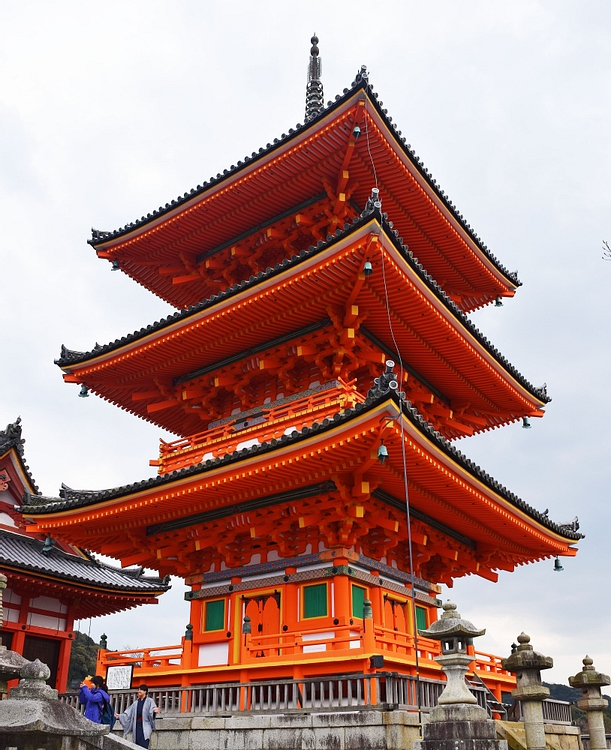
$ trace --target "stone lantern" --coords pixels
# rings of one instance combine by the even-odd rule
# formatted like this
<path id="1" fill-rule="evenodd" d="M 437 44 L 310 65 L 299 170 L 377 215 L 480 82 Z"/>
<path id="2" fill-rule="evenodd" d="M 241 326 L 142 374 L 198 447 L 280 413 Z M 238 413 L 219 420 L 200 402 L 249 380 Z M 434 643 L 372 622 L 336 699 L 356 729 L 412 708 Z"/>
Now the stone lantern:
<path id="1" fill-rule="evenodd" d="M 516 650 L 506 659 L 502 659 L 502 668 L 516 674 L 517 688 L 512 691 L 512 696 L 522 703 L 522 709 L 526 739 L 528 750 L 545 750 L 546 746 L 542 704 L 549 695 L 549 690 L 542 685 L 541 676 L 541 669 L 553 668 L 553 659 L 534 651 L 528 635 L 521 633 L 517 639 L 519 644 Z"/>
<path id="2" fill-rule="evenodd" d="M 479 630 L 470 622 L 461 618 L 454 603 L 448 601 L 443 606 L 443 615 L 426 630 L 419 630 L 419 635 L 440 641 L 442 655 L 434 658 L 442 667 L 448 681 L 438 700 L 438 706 L 430 712 L 428 723 L 423 726 L 423 739 L 413 745 L 416 750 L 456 750 L 487 750 L 507 748 L 506 740 L 497 740 L 495 723 L 489 717 L 486 710 L 477 705 L 477 700 L 466 683 L 465 676 L 473 659 L 466 651 L 471 639 L 483 635 L 486 630 Z"/>
<path id="3" fill-rule="evenodd" d="M 595 670 L 592 659 L 587 654 L 583 661 L 583 670 L 568 680 L 571 687 L 581 688 L 583 698 L 577 702 L 578 708 L 587 712 L 587 716 L 590 739 L 590 750 L 607 750 L 603 713 L 609 702 L 601 696 L 601 687 L 611 685 L 611 680 L 609 676 Z"/>
<path id="4" fill-rule="evenodd" d="M 455 604 L 449 601 L 442 606 L 444 611 L 439 620 L 435 622 L 426 630 L 420 630 L 419 634 L 428 638 L 440 641 L 442 654 L 434 659 L 441 664 L 448 682 L 438 700 L 438 706 L 469 706 L 477 704 L 477 699 L 469 689 L 465 680 L 465 676 L 473 659 L 467 652 L 467 645 L 472 638 L 485 634 L 485 629 L 479 631 L 470 621 L 462 619 Z M 488 714 L 482 709 L 486 719 Z"/>

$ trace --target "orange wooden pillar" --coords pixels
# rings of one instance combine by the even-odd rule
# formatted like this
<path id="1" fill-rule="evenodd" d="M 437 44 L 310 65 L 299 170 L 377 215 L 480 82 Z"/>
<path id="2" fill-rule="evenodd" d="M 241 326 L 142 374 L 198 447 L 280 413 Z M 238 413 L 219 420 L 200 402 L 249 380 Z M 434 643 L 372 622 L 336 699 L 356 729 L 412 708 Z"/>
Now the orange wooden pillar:
<path id="1" fill-rule="evenodd" d="M 348 644 L 344 639 L 349 638 L 350 628 L 348 627 L 351 616 L 351 585 L 350 580 L 347 575 L 343 574 L 333 576 L 334 608 L 334 626 L 336 622 L 341 627 L 333 629 L 336 635 L 336 642 L 332 643 L 332 648 L 336 650 L 342 650 L 348 648 Z M 337 566 L 347 564 L 347 560 L 342 559 L 335 561 Z"/>
<path id="2" fill-rule="evenodd" d="M 281 615 L 281 626 L 282 632 L 289 634 L 286 638 L 281 638 L 281 642 L 294 642 L 295 632 L 298 628 L 299 616 L 299 603 L 298 584 L 287 582 L 283 588 L 283 593 Z M 283 655 L 294 654 L 296 650 L 292 645 L 283 649 Z M 296 572 L 296 568 L 290 567 L 285 569 L 286 576 L 290 576 Z"/>
<path id="3" fill-rule="evenodd" d="M 372 604 L 372 628 L 374 639 L 374 648 L 382 649 L 382 644 L 378 645 L 375 642 L 375 630 L 376 626 L 382 627 L 384 619 L 384 608 L 383 593 L 381 587 L 377 586 L 372 586 L 368 588 L 367 595 Z M 371 574 L 379 578 L 379 573 L 376 571 Z"/>
<path id="4" fill-rule="evenodd" d="M 55 687 L 61 692 L 65 692 L 67 688 L 67 684 L 72 643 L 72 638 L 65 637 L 61 639 L 59 652 L 57 674 L 57 678 Z"/>
<path id="5" fill-rule="evenodd" d="M 364 603 L 363 620 L 363 647 L 366 654 L 371 654 L 375 649 L 375 638 L 373 613 L 371 600 L 366 599 Z"/>
<path id="6" fill-rule="evenodd" d="M 240 595 L 237 591 L 232 591 L 229 596 L 226 603 L 226 610 L 228 614 L 228 634 L 230 632 L 228 648 L 228 665 L 234 665 L 240 663 L 239 659 L 240 649 L 236 647 L 242 637 L 242 622 L 241 618 Z M 233 577 L 231 585 L 235 585 Z M 241 579 L 236 579 L 236 581 L 241 581 Z M 203 613 L 199 617 L 203 617 Z"/>

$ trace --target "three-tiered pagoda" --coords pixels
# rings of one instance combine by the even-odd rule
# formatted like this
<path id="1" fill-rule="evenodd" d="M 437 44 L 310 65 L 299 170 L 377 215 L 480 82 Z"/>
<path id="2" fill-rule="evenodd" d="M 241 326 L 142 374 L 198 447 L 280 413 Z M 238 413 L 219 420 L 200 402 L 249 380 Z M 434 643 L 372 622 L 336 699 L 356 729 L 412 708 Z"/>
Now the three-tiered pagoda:
<path id="1" fill-rule="evenodd" d="M 453 446 L 456 439 L 543 414 L 548 394 L 530 384 L 468 320 L 470 311 L 513 296 L 520 283 L 487 249 L 400 135 L 362 68 L 348 90 L 324 107 L 317 43 L 313 40 L 305 121 L 204 184 L 115 232 L 94 231 L 90 242 L 98 256 L 174 306 L 177 313 L 85 354 L 63 348 L 58 363 L 67 381 L 173 433 L 178 439 L 161 443 L 157 477 L 110 490 L 83 492 L 64 489 L 60 496 L 24 509 L 39 531 L 115 558 L 184 578 L 191 587 L 191 627 L 179 664 L 145 658 L 139 674 L 154 686 L 301 677 L 386 669 L 409 675 L 417 662 L 421 674 L 439 677 L 438 644 L 415 634 L 437 618 L 439 585 L 472 573 L 496 582 L 499 571 L 546 558 L 576 554 L 577 530 L 553 522 L 500 485 Z M 501 670 L 479 665 L 497 694 L 513 679 Z"/>

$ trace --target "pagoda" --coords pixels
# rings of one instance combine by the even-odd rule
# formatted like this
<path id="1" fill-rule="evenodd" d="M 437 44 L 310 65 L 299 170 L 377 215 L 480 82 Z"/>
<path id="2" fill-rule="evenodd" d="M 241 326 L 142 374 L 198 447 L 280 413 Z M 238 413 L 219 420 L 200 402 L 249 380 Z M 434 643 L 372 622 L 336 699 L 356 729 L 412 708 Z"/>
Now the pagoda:
<path id="1" fill-rule="evenodd" d="M 142 568 L 123 570 L 101 563 L 85 551 L 71 544 L 35 532 L 26 524 L 20 511 L 24 496 L 29 506 L 35 505 L 41 496 L 24 458 L 24 440 L 22 436 L 21 419 L 17 419 L 0 432 L 0 570 L 7 578 L 7 588 L 3 591 L 0 630 L 1 644 L 30 660 L 39 659 L 48 665 L 51 673 L 49 681 L 51 686 L 61 691 L 66 691 L 71 649 L 74 637 L 74 621 L 123 611 L 147 603 L 157 603 L 157 597 L 169 588 L 169 581 L 142 575 Z"/>
<path id="2" fill-rule="evenodd" d="M 139 675 L 153 685 L 277 679 L 384 670 L 439 678 L 439 643 L 417 634 L 437 619 L 439 585 L 473 573 L 496 582 L 499 573 L 533 561 L 576 554 L 577 525 L 560 525 L 522 501 L 463 455 L 454 440 L 544 414 L 547 389 L 534 387 L 480 332 L 467 317 L 472 310 L 513 297 L 521 282 L 501 265 L 467 223 L 396 128 L 362 68 L 349 88 L 324 107 L 317 39 L 312 39 L 305 121 L 196 188 L 113 233 L 93 230 L 90 242 L 99 257 L 175 307 L 176 313 L 108 344 L 82 353 L 63 348 L 58 363 L 65 380 L 177 435 L 173 442 L 161 441 L 157 477 L 102 491 L 61 490 L 60 496 L 23 508 L 38 532 L 135 564 L 181 577 L 190 585 L 191 619 L 178 664 L 140 657 Z M 514 678 L 484 657 L 476 665 L 498 696 Z M 106 653 L 116 664 L 122 656 Z"/>

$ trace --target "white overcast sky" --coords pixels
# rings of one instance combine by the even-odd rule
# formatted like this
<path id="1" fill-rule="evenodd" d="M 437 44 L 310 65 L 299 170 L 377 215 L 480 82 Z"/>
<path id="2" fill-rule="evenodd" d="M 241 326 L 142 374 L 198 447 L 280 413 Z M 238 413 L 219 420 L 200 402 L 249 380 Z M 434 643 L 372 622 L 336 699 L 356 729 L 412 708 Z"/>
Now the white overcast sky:
<path id="1" fill-rule="evenodd" d="M 463 615 L 489 631 L 476 645 L 483 650 L 507 656 L 512 641 L 525 629 L 537 649 L 555 658 L 556 668 L 545 676 L 559 683 L 578 671 L 587 651 L 601 671 L 611 671 L 609 574 L 611 425 L 609 326 L 611 264 L 601 260 L 603 238 L 611 241 L 611 4 L 606 0 L 478 0 L 276 1 L 201 1 L 41 2 L 0 0 L 0 191 L 1 313 L 0 423 L 22 416 L 27 460 L 43 494 L 56 494 L 61 482 L 77 488 L 105 488 L 150 477 L 149 459 L 155 457 L 161 431 L 93 397 L 79 400 L 77 386 L 64 385 L 54 361 L 62 344 L 84 351 L 153 322 L 170 312 L 166 305 L 97 258 L 87 243 L 91 227 L 112 230 L 173 199 L 302 121 L 307 62 L 312 31 L 319 33 L 326 101 L 349 85 L 361 64 L 368 65 L 371 82 L 395 121 L 450 198 L 505 266 L 518 271 L 524 284 L 513 300 L 473 315 L 476 324 L 535 386 L 546 382 L 553 402 L 529 432 L 516 425 L 460 442 L 460 449 L 526 501 L 562 523 L 578 514 L 585 537 L 576 559 L 563 559 L 564 573 L 554 573 L 551 560 L 500 575 L 498 585 L 474 578 L 457 582 L 450 594 Z M 158 605 L 80 625 L 96 639 L 105 630 L 112 648 L 177 644 L 189 617 L 180 580 Z"/>

